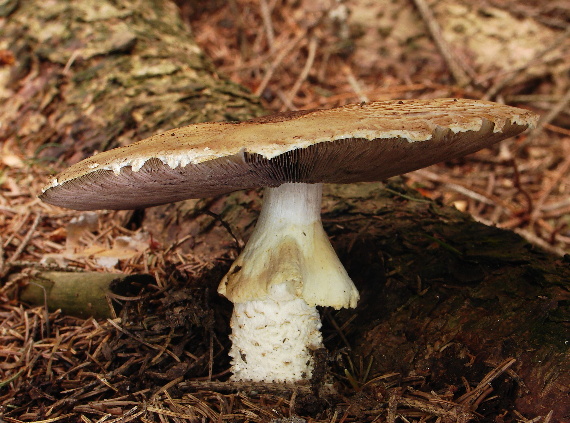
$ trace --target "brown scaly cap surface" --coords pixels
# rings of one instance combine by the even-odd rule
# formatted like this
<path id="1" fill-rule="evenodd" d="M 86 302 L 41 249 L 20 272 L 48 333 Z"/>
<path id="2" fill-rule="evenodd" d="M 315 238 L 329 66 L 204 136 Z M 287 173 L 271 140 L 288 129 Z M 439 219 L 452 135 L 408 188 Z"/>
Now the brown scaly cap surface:
<path id="1" fill-rule="evenodd" d="M 193 198 L 209 197 L 241 189 L 280 185 L 285 182 L 326 183 L 347 183 L 380 180 L 471 153 L 519 133 L 536 124 L 537 116 L 526 110 L 484 101 L 456 99 L 384 101 L 331 109 L 282 113 L 239 123 L 211 123 L 192 125 L 162 133 L 130 145 L 103 152 L 73 165 L 53 180 L 40 197 L 44 202 L 79 210 L 140 208 Z"/>

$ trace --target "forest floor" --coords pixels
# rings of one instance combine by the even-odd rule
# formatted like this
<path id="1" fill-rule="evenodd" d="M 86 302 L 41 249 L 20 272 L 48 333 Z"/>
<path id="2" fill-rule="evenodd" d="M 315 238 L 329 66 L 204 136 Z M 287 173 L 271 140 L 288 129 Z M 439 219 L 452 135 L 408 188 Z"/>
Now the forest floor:
<path id="1" fill-rule="evenodd" d="M 492 421 L 549 422 L 549 415 L 523 416 L 510 402 L 500 403 L 487 417 L 484 407 L 497 398 L 485 389 L 503 374 L 516 379 L 511 361 L 481 367 L 464 384 L 461 396 L 448 387 L 437 392 L 421 390 L 422 379 L 395 374 L 368 375 L 366 362 L 354 363 L 341 354 L 342 366 L 336 366 L 341 387 L 333 410 L 303 390 L 284 400 L 279 390 L 253 398 L 211 381 L 227 378 L 227 346 L 222 339 L 228 328 L 216 328 L 217 317 L 208 305 L 218 302 L 218 311 L 226 321 L 232 307 L 214 295 L 215 283 L 207 289 L 179 288 L 191 277 L 219 281 L 235 250 L 228 254 L 228 243 L 220 245 L 218 266 L 180 254 L 120 225 L 134 217 L 126 212 L 103 212 L 92 231 L 89 216 L 44 205 L 35 197 L 50 176 L 4 143 L 0 155 L 0 279 L 7 277 L 0 287 L 0 415 L 5 422 L 67 422 L 80 417 L 82 422 L 165 421 L 283 421 L 293 422 L 400 421 Z M 327 108 L 353 102 L 395 99 L 458 97 L 492 100 L 532 110 L 542 115 L 537 129 L 475 154 L 404 175 L 404 184 L 428 198 L 465 212 L 486 225 L 512 230 L 533 244 L 559 257 L 570 253 L 570 5 L 564 1 L 513 0 L 449 1 L 300 0 L 296 1 L 263 0 L 195 1 L 177 0 L 181 13 L 202 49 L 222 75 L 251 89 L 270 111 Z M 157 283 L 142 296 L 130 291 L 113 298 L 126 304 L 120 321 L 115 314 L 104 320 L 72 318 L 60 312 L 47 314 L 43 307 L 26 307 L 16 299 L 24 281 L 37 274 L 37 263 L 60 265 L 65 258 L 66 269 L 102 271 L 103 252 L 87 249 L 92 244 L 113 248 L 122 273 L 150 272 Z M 343 328 L 334 328 L 334 318 L 329 318 L 328 330 L 339 343 Z M 147 368 L 146 377 L 134 385 L 128 375 Z M 0 56 L 0 65 L 9 66 L 12 58 Z M 159 379 L 165 386 L 149 395 Z M 135 321 L 127 330 L 118 322 Z M 70 258 L 65 251 L 84 250 Z M 115 242 L 125 236 L 128 246 Z M 192 382 L 203 390 L 194 394 Z M 295 421 L 294 414 L 306 416 Z"/>
<path id="2" fill-rule="evenodd" d="M 430 6 L 425 0 L 379 2 L 363 0 L 334 1 L 330 0 L 288 2 L 269 0 L 187 3 L 181 0 L 183 13 L 199 44 L 222 74 L 247 87 L 260 96 L 268 110 L 277 111 L 332 107 L 348 103 L 393 99 L 463 97 L 496 101 L 533 110 L 542 116 L 539 127 L 533 131 L 467 157 L 410 173 L 406 182 L 429 198 L 440 200 L 470 214 L 483 223 L 515 231 L 531 242 L 557 254 L 570 253 L 570 33 L 568 27 L 570 7 L 564 2 L 490 0 L 474 2 L 439 1 Z"/>

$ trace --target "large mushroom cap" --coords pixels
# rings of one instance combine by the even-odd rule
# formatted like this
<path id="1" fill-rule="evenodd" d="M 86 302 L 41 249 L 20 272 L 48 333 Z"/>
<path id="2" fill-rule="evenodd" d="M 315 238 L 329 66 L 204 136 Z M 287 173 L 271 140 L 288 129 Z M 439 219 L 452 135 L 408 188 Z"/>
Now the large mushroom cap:
<path id="1" fill-rule="evenodd" d="M 51 182 L 40 197 L 43 201 L 60 206 L 79 210 L 140 208 L 193 198 L 209 197 L 241 189 L 280 185 L 287 182 L 323 183 L 348 183 L 380 180 L 471 153 L 506 138 L 516 135 L 536 123 L 537 116 L 526 110 L 484 101 L 457 99 L 385 101 L 329 109 L 283 113 L 238 123 L 211 123 L 192 125 L 168 131 L 127 146 L 103 152 L 71 166 Z"/>

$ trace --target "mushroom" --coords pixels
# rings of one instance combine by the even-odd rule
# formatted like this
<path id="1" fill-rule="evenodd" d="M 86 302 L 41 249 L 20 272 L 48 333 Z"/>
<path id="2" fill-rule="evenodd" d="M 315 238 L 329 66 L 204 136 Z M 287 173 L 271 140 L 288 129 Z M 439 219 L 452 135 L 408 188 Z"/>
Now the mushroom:
<path id="1" fill-rule="evenodd" d="M 316 306 L 355 307 L 359 298 L 358 292 L 330 244 L 321 223 L 320 210 L 323 183 L 345 183 L 377 181 L 470 153 L 522 132 L 536 123 L 536 116 L 529 111 L 489 102 L 459 99 L 385 101 L 352 105 L 326 110 L 313 110 L 281 113 L 238 123 L 209 123 L 192 125 L 168 131 L 130 145 L 101 153 L 75 164 L 53 179 L 40 196 L 43 201 L 56 205 L 80 210 L 141 208 L 192 198 L 210 197 L 241 189 L 265 187 L 262 210 L 255 228 L 246 246 L 221 282 L 218 291 L 233 302 L 231 349 L 233 379 L 242 380 L 292 382 L 311 378 L 313 364 L 312 352 L 323 346 L 320 318 Z"/>

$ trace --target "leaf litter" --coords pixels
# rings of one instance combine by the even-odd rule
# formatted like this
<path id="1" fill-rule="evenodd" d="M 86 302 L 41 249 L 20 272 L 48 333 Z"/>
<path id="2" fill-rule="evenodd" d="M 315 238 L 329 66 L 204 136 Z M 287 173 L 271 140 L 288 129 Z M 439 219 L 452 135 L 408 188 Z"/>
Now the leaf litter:
<path id="1" fill-rule="evenodd" d="M 394 373 L 368 375 L 365 363 L 352 363 L 349 355 L 340 353 L 342 365 L 332 365 L 339 392 L 324 404 L 309 386 L 250 386 L 227 382 L 227 328 L 218 322 L 229 317 L 230 305 L 215 294 L 216 280 L 235 254 L 230 248 L 214 262 L 161 245 L 138 230 L 124 229 L 131 216 L 126 212 L 101 213 L 98 224 L 72 241 L 74 250 L 91 245 L 94 239 L 109 250 L 123 237 L 136 238 L 139 244 L 110 267 L 112 272 L 149 273 L 155 282 L 117 300 L 123 306 L 119 314 L 107 320 L 77 319 L 43 307 L 29 307 L 18 302 L 18 292 L 33 272 L 49 269 L 108 271 L 91 251 L 77 257 L 69 256 L 69 221 L 83 215 L 42 204 L 35 197 L 49 177 L 46 169 L 19 156 L 5 142 L 0 167 L 0 300 L 0 412 L 5 422 L 248 421 L 316 422 L 377 421 L 467 421 L 481 419 L 477 409 L 494 396 L 492 386 L 502 374 L 516 381 L 512 358 L 502 363 L 487 363 L 488 373 L 478 381 L 466 379 L 458 394 L 452 390 L 424 391 L 424 378 Z M 570 253 L 570 178 L 569 79 L 562 76 L 570 64 L 568 27 L 570 12 L 560 1 L 550 4 L 491 1 L 451 10 L 457 19 L 479 15 L 497 20 L 503 15 L 547 28 L 552 34 L 551 42 L 530 52 L 527 61 L 510 70 L 484 62 L 472 51 L 455 43 L 443 27 L 443 38 L 451 40 L 450 52 L 436 42 L 447 2 L 430 5 L 432 14 L 421 13 L 424 2 L 414 1 L 415 8 L 394 1 L 386 11 L 376 11 L 380 27 L 367 27 L 358 16 L 366 13 L 366 2 L 243 0 L 178 3 L 202 48 L 221 72 L 260 95 L 268 111 L 337 106 L 349 102 L 387 99 L 456 96 L 487 98 L 533 109 L 544 114 L 538 130 L 472 156 L 408 174 L 405 182 L 427 197 L 452 205 L 482 222 L 518 232 L 528 240 L 556 254 Z M 506 410 L 495 421 L 549 422 L 550 415 L 526 418 L 515 410 Z M 415 30 L 406 33 L 407 26 L 396 23 L 416 22 Z M 450 59 L 462 70 L 451 72 Z M 202 280 L 211 281 L 207 287 L 193 283 Z M 335 329 L 342 336 L 345 325 Z"/>

